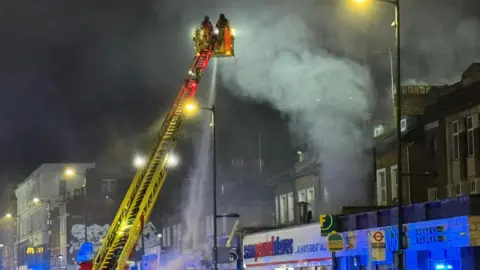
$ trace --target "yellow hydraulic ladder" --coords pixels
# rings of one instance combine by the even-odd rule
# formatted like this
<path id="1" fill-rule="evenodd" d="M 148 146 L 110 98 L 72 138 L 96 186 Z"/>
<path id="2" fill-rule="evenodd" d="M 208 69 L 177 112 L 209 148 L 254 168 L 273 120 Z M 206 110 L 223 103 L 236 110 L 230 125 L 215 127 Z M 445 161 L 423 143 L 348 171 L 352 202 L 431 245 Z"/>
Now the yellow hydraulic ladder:
<path id="1" fill-rule="evenodd" d="M 170 111 L 167 115 L 160 130 L 156 136 L 153 146 L 149 154 L 147 164 L 137 172 L 118 211 L 106 236 L 103 240 L 100 248 L 93 261 L 92 266 L 93 269 L 104 270 L 116 269 L 123 270 L 126 266 L 128 260 L 133 250 L 143 226 L 144 222 L 148 220 L 163 184 L 167 175 L 166 164 L 168 157 L 175 145 L 177 133 L 183 120 L 183 109 L 186 101 L 194 97 L 201 78 L 212 56 L 230 56 L 214 50 L 215 44 L 210 44 L 205 48 L 197 47 L 195 56 L 191 67 L 179 93 Z"/>

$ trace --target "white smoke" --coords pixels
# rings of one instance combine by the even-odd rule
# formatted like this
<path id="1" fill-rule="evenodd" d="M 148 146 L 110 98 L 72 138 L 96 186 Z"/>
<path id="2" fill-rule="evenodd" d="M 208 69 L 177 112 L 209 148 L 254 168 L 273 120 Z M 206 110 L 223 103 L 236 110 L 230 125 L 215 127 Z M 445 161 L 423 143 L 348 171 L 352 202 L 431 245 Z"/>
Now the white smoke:
<path id="1" fill-rule="evenodd" d="M 260 21 L 251 22 L 248 29 L 238 29 L 236 41 L 236 59 L 222 66 L 222 78 L 227 85 L 238 85 L 240 95 L 257 100 L 268 101 L 279 110 L 289 115 L 292 120 L 292 129 L 295 134 L 304 137 L 306 133 L 311 147 L 321 154 L 321 180 L 324 188 L 321 192 L 327 211 L 337 211 L 342 205 L 367 204 L 370 200 L 368 196 L 370 187 L 365 180 L 371 168 L 368 164 L 369 160 L 365 155 L 365 150 L 370 147 L 371 133 L 363 124 L 370 119 L 375 100 L 373 87 L 368 69 L 349 59 L 337 57 L 316 45 L 315 37 L 299 15 L 286 15 L 262 19 L 269 22 L 267 26 Z"/>

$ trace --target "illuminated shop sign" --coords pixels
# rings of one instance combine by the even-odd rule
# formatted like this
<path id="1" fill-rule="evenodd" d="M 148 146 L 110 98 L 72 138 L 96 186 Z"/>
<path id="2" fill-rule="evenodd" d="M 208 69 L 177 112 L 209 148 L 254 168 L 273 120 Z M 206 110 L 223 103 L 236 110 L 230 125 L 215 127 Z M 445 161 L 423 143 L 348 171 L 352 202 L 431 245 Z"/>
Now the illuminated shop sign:
<path id="1" fill-rule="evenodd" d="M 297 246 L 296 254 L 297 253 L 304 253 L 317 252 L 322 251 L 320 252 L 327 251 L 327 244 L 325 243 L 314 243 L 316 244 L 311 244 L 301 245 Z"/>
<path id="2" fill-rule="evenodd" d="M 26 253 L 29 254 L 42 254 L 44 252 L 44 248 L 42 247 L 29 247 L 26 249 Z"/>
<path id="3" fill-rule="evenodd" d="M 244 258 L 247 259 L 255 258 L 255 262 L 259 258 L 270 256 L 284 255 L 293 253 L 293 239 L 280 239 L 280 237 L 276 237 L 272 236 L 271 241 L 250 245 L 244 245 Z"/>
<path id="4" fill-rule="evenodd" d="M 441 242 L 445 241 L 445 237 L 444 233 L 446 229 L 446 226 L 442 225 L 438 226 L 433 226 L 429 227 L 417 228 L 415 230 L 415 237 L 416 243 L 420 244 Z"/>

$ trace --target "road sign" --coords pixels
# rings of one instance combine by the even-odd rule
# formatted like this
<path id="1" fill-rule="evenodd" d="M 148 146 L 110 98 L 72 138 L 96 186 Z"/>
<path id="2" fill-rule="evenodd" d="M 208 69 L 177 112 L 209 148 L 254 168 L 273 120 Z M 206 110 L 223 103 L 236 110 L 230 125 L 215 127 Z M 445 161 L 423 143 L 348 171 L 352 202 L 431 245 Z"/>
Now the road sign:
<path id="1" fill-rule="evenodd" d="M 384 235 L 383 231 L 376 231 L 371 234 L 371 243 L 381 243 L 382 241 L 385 242 L 384 239 Z"/>
<path id="2" fill-rule="evenodd" d="M 369 247 L 372 261 L 385 261 L 386 259 L 386 249 L 385 236 L 385 232 L 382 230 L 375 230 L 377 231 L 373 231 L 369 232 L 369 243 L 370 241 Z"/>
<path id="3" fill-rule="evenodd" d="M 336 230 L 336 216 L 330 215 L 320 215 L 319 219 L 321 230 L 321 234 L 322 236 L 326 236 L 330 234 L 332 231 Z"/>
<path id="4" fill-rule="evenodd" d="M 327 247 L 330 252 L 336 252 L 343 251 L 345 245 L 343 236 L 341 234 L 334 231 L 332 231 L 327 237 Z"/>
<path id="5" fill-rule="evenodd" d="M 231 251 L 230 252 L 230 261 L 231 263 L 235 262 L 239 259 L 239 255 L 233 250 Z"/>

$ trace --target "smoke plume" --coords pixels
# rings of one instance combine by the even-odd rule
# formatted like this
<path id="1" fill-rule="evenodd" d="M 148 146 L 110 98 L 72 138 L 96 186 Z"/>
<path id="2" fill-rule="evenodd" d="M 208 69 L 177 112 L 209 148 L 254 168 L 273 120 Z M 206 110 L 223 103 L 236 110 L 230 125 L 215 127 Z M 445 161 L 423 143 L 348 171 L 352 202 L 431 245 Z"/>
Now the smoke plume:
<path id="1" fill-rule="evenodd" d="M 247 29 L 239 28 L 236 43 L 236 59 L 227 63 L 221 68 L 224 81 L 227 85 L 238 85 L 238 94 L 256 100 L 268 101 L 279 110 L 290 116 L 292 132 L 301 137 L 307 136 L 310 148 L 320 153 L 321 168 L 320 177 L 323 188 L 320 192 L 324 205 L 323 211 L 336 211 L 343 205 L 366 204 L 372 199 L 368 197 L 368 185 L 365 180 L 371 166 L 367 165 L 368 159 L 365 155 L 365 150 L 370 147 L 371 135 L 364 125 L 370 118 L 374 103 L 374 91 L 368 69 L 349 59 L 335 56 L 316 45 L 315 37 L 300 15 L 262 17 L 264 21 L 250 22 Z"/>

